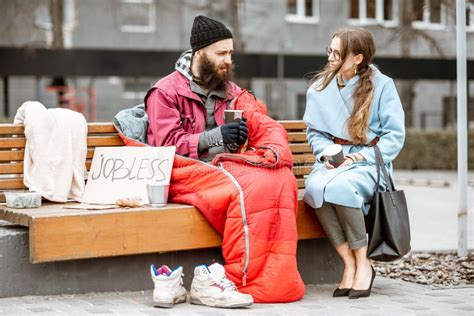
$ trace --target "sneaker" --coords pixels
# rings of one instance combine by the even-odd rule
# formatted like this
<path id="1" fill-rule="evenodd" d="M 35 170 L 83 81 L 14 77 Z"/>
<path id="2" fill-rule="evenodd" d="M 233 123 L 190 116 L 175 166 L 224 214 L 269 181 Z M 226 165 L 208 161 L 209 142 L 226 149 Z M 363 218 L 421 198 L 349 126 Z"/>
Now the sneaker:
<path id="1" fill-rule="evenodd" d="M 170 308 L 174 306 L 174 304 L 185 302 L 187 294 L 185 288 L 182 286 L 183 282 L 182 275 L 183 277 L 183 268 L 180 266 L 172 270 L 168 266 L 164 265 L 157 269 L 152 263 L 150 268 L 151 272 L 151 276 L 154 283 L 153 300 L 155 306 L 159 307 Z"/>
<path id="2" fill-rule="evenodd" d="M 230 308 L 245 307 L 253 304 L 253 298 L 251 295 L 238 292 L 234 283 L 226 278 L 224 267 L 218 263 L 215 263 L 209 266 L 205 265 L 196 266 L 194 273 L 194 276 L 191 287 L 190 296 L 190 302 L 193 304 L 204 305 L 213 307 Z"/>

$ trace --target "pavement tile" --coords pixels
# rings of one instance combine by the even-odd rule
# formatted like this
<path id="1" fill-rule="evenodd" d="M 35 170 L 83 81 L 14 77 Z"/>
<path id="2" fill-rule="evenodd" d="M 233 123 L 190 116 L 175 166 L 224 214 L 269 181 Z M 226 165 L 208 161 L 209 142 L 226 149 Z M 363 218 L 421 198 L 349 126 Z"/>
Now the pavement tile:
<path id="1" fill-rule="evenodd" d="M 102 308 L 88 308 L 84 310 L 88 312 L 88 313 L 95 314 L 113 314 L 113 311 L 112 311 L 108 309 Z"/>
<path id="2" fill-rule="evenodd" d="M 201 311 L 203 312 L 198 312 L 199 315 L 208 316 L 226 316 L 224 312 L 216 311 Z"/>
<path id="3" fill-rule="evenodd" d="M 451 297 L 454 296 L 448 293 L 442 293 L 444 292 L 439 293 L 433 292 L 435 293 L 425 293 L 425 295 L 436 297 Z"/>
<path id="4" fill-rule="evenodd" d="M 140 312 L 146 315 L 154 316 L 155 315 L 164 315 L 162 316 L 172 315 L 171 313 L 162 309 L 159 309 L 158 308 L 154 309 L 140 310 Z"/>
<path id="5" fill-rule="evenodd" d="M 275 304 L 263 304 L 256 303 L 255 305 L 254 303 L 251 307 L 252 310 L 261 310 L 275 308 Z"/>
<path id="6" fill-rule="evenodd" d="M 94 305 L 85 299 L 77 298 L 72 298 L 70 299 L 64 299 L 63 302 L 68 305 L 72 307 L 88 308 L 93 306 Z"/>
<path id="7" fill-rule="evenodd" d="M 29 308 L 25 308 L 28 310 L 35 313 L 54 312 L 54 310 L 49 308 L 43 307 L 27 307 Z"/>
<path id="8" fill-rule="evenodd" d="M 265 312 L 252 313 L 253 315 L 264 316 L 279 316 L 282 314 L 278 312 L 264 311 Z"/>
<path id="9" fill-rule="evenodd" d="M 92 305 L 96 306 L 100 306 L 113 305 L 108 300 L 104 299 L 94 299 L 89 301 Z"/>
<path id="10" fill-rule="evenodd" d="M 426 310 L 430 310 L 430 308 L 421 306 L 406 306 L 402 308 L 413 310 L 416 311 Z"/>
<path id="11" fill-rule="evenodd" d="M 465 306 L 458 306 L 454 307 L 454 309 L 466 311 L 474 311 L 474 307 L 472 306 L 467 305 Z"/>
<path id="12" fill-rule="evenodd" d="M 9 315 L 7 316 L 14 315 L 35 315 L 35 313 L 26 309 L 15 307 L 10 307 L 2 309 L 2 314 L 0 314 L 1 315 Z"/>
<path id="13" fill-rule="evenodd" d="M 401 298 L 393 298 L 395 299 L 391 299 L 391 300 L 399 303 L 408 304 L 415 303 L 415 301 L 411 299 Z"/>
<path id="14" fill-rule="evenodd" d="M 327 309 L 327 306 L 320 305 L 316 305 L 312 304 L 313 305 L 305 305 L 299 306 L 300 308 L 311 309 L 309 310 L 316 309 Z"/>
<path id="15" fill-rule="evenodd" d="M 464 301 L 452 300 L 440 300 L 439 302 L 450 304 L 460 304 L 464 303 Z"/>
<path id="16" fill-rule="evenodd" d="M 377 309 L 380 307 L 369 305 L 362 305 L 358 306 L 351 306 L 351 308 L 358 309 L 358 310 L 362 310 L 366 311 L 367 310 L 372 310 Z"/>

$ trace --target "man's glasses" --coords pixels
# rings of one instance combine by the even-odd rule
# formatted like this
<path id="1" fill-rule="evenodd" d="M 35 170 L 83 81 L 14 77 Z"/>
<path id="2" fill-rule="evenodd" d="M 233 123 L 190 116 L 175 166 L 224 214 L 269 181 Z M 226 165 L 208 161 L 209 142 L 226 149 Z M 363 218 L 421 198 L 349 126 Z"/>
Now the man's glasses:
<path id="1" fill-rule="evenodd" d="M 336 61 L 340 60 L 341 56 L 340 52 L 338 50 L 334 50 L 330 47 L 328 47 L 327 46 L 326 51 L 328 58 L 332 53 L 333 55 L 333 56 Z"/>

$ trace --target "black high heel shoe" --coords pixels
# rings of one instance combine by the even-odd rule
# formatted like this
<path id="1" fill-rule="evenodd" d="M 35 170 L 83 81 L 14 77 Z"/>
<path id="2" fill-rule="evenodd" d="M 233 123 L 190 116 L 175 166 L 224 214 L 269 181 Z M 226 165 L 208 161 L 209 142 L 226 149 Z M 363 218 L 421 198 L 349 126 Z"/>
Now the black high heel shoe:
<path id="1" fill-rule="evenodd" d="M 333 293 L 333 297 L 344 297 L 349 295 L 349 292 L 352 290 L 349 288 L 338 288 L 340 287 L 336 288 L 334 292 Z"/>
<path id="2" fill-rule="evenodd" d="M 371 265 L 372 273 L 371 280 L 369 288 L 365 290 L 359 290 L 351 289 L 348 294 L 350 300 L 351 299 L 357 299 L 363 297 L 369 297 L 371 293 L 371 290 L 376 273 L 373 267 Z"/>

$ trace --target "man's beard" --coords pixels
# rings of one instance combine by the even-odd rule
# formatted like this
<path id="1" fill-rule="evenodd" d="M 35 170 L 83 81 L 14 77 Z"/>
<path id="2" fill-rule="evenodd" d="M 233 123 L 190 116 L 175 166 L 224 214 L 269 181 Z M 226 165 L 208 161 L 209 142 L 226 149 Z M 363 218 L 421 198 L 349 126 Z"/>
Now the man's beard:
<path id="1" fill-rule="evenodd" d="M 195 81 L 209 91 L 218 91 L 222 90 L 227 91 L 229 84 L 233 78 L 233 65 L 222 64 L 222 66 L 216 65 L 204 54 L 201 58 L 200 64 L 198 70 L 200 77 Z M 228 71 L 221 72 L 223 68 Z"/>

